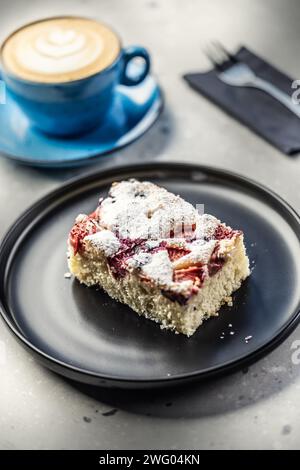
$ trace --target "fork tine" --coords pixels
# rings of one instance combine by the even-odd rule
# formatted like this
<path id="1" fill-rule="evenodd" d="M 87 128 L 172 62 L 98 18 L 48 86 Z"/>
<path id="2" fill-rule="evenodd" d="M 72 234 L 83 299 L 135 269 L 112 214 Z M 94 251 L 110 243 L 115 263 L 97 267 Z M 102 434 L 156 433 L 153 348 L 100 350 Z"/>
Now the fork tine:
<path id="1" fill-rule="evenodd" d="M 229 61 L 229 57 L 226 52 L 222 47 L 220 47 L 218 42 L 216 41 L 212 41 L 211 44 L 212 49 L 214 50 L 214 54 L 219 58 L 219 64 L 222 64 Z"/>
<path id="2" fill-rule="evenodd" d="M 219 71 L 224 71 L 230 66 L 238 62 L 234 55 L 230 54 L 222 44 L 219 41 L 215 40 L 210 43 L 210 45 L 206 47 L 205 53 L 208 58 L 214 67 Z"/>
<path id="3" fill-rule="evenodd" d="M 228 61 L 230 61 L 234 63 L 238 62 L 237 61 L 236 57 L 228 51 L 225 47 L 220 41 L 216 40 L 215 40 L 212 42 L 216 48 L 220 51 L 221 51 Z"/>
<path id="4" fill-rule="evenodd" d="M 217 70 L 221 70 L 223 60 L 220 61 L 220 59 L 217 55 L 215 50 L 213 50 L 211 46 L 206 46 L 206 49 L 205 47 L 204 52 L 209 61 L 212 63 L 213 67 L 217 69 Z"/>

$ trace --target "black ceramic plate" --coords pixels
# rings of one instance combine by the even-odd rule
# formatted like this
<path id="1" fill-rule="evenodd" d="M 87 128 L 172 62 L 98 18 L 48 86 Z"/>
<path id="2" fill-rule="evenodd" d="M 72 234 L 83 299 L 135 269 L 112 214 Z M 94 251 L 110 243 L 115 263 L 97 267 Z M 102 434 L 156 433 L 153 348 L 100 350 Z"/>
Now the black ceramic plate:
<path id="1" fill-rule="evenodd" d="M 104 171 L 75 180 L 48 195 L 28 210 L 9 231 L 0 248 L 0 292 L 2 316 L 15 335 L 40 358 L 43 363 L 55 371 L 68 377 L 92 384 L 125 387 L 150 387 L 173 384 L 224 372 L 232 368 L 245 365 L 273 347 L 289 333 L 299 320 L 300 282 L 300 233 L 299 218 L 285 202 L 268 190 L 248 180 L 224 171 L 192 165 L 163 163 L 126 167 Z M 252 275 L 234 296 L 234 306 L 222 308 L 220 317 L 206 321 L 191 338 L 160 330 L 158 325 L 137 315 L 129 308 L 112 300 L 102 291 L 80 285 L 77 281 L 63 278 L 66 271 L 66 237 L 76 215 L 81 212 L 92 212 L 100 196 L 105 195 L 111 182 L 131 177 L 150 180 L 163 186 L 194 204 L 205 204 L 205 211 L 244 231 L 246 244 L 252 267 Z M 244 341 L 247 336 L 253 336 L 249 342 Z"/>

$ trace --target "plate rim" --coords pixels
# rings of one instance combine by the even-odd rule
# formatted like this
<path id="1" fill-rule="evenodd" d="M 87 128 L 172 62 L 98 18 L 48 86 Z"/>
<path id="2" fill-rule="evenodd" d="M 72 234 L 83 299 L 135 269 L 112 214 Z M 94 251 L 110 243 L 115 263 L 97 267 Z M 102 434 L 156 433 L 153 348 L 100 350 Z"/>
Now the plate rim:
<path id="1" fill-rule="evenodd" d="M 9 330 L 23 346 L 27 348 L 38 357 L 43 364 L 61 375 L 70 376 L 75 373 L 75 380 L 88 383 L 88 378 L 95 379 L 104 383 L 134 386 L 153 386 L 173 384 L 203 379 L 224 374 L 233 370 L 239 369 L 250 364 L 271 351 L 291 333 L 300 321 L 300 298 L 298 305 L 288 321 L 284 323 L 274 336 L 255 350 L 238 359 L 233 359 L 219 366 L 212 366 L 206 369 L 182 373 L 170 376 L 145 379 L 141 378 L 116 376 L 84 369 L 67 363 L 52 356 L 35 346 L 30 340 L 26 338 L 10 318 L 10 309 L 6 307 L 0 291 L 0 315 Z M 131 172 L 145 171 L 152 172 L 168 171 L 173 172 L 180 170 L 202 172 L 204 175 L 230 179 L 237 183 L 241 183 L 272 198 L 290 214 L 297 223 L 299 228 L 299 234 L 292 228 L 300 243 L 300 216 L 294 208 L 278 194 L 266 186 L 248 177 L 226 169 L 187 162 L 183 163 L 170 161 L 162 161 L 153 163 L 149 162 L 120 165 L 99 170 L 95 172 L 90 171 L 80 176 L 74 177 L 40 198 L 23 212 L 8 229 L 2 238 L 0 244 L 0 262 L 4 256 L 5 262 L 0 271 L 0 283 L 1 291 L 7 277 L 7 268 L 10 262 L 10 254 L 5 251 L 6 245 L 13 236 L 15 231 L 30 215 L 41 207 L 44 211 L 44 205 L 50 203 L 79 186 L 83 186 L 99 179 L 103 181 L 120 177 Z M 20 239 L 19 233 L 15 241 Z M 64 375 L 61 370 L 69 373 Z M 35 215 L 33 222 L 37 219 Z"/>
<path id="2" fill-rule="evenodd" d="M 90 165 L 96 162 L 99 157 L 107 157 L 113 153 L 126 147 L 140 138 L 153 126 L 163 111 L 165 106 L 165 93 L 153 74 L 151 76 L 155 82 L 156 88 L 158 95 L 154 102 L 142 118 L 129 132 L 133 132 L 143 121 L 145 117 L 152 113 L 153 117 L 149 125 L 127 142 L 116 145 L 110 149 L 103 152 L 97 152 L 94 154 L 87 157 L 83 157 L 76 159 L 64 160 L 63 158 L 52 163 L 51 160 L 45 161 L 39 158 L 35 160 L 25 158 L 23 155 L 15 155 L 11 153 L 0 150 L 2 155 L 5 159 L 14 161 L 22 165 L 40 168 L 47 168 L 51 169 L 60 168 L 73 168 Z M 122 137 L 126 136 L 128 133 L 127 131 Z M 153 108 L 156 106 L 157 108 L 154 112 Z"/>

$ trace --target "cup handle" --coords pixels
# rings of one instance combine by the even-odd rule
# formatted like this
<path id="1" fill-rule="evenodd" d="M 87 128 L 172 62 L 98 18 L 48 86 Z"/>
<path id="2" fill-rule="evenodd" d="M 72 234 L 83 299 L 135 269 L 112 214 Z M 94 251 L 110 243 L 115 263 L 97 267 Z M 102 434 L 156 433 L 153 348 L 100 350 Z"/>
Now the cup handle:
<path id="1" fill-rule="evenodd" d="M 151 63 L 150 55 L 146 49 L 140 46 L 130 46 L 123 49 L 123 62 L 124 60 L 123 70 L 120 83 L 123 85 L 130 86 L 138 85 L 140 83 L 144 80 L 150 71 Z M 131 61 L 136 58 L 142 58 L 144 61 L 144 65 L 140 73 L 136 75 L 132 75 L 128 74 L 128 66 Z"/>

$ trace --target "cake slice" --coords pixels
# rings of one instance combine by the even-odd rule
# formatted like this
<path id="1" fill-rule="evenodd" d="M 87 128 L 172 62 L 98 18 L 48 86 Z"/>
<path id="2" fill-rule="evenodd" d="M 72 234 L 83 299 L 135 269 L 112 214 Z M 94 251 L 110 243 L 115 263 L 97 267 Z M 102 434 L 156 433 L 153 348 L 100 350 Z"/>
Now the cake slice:
<path id="1" fill-rule="evenodd" d="M 128 305 L 139 314 L 160 323 L 161 327 L 191 336 L 206 318 L 217 315 L 222 304 L 231 302 L 231 295 L 249 275 L 249 262 L 245 249 L 242 232 L 225 225 L 212 215 L 200 214 L 192 205 L 181 198 L 152 183 L 130 180 L 112 184 L 107 198 L 100 200 L 97 209 L 90 215 L 80 214 L 70 232 L 68 242 L 68 262 L 70 271 L 80 282 L 90 286 L 96 285 L 101 287 L 113 298 Z"/>

